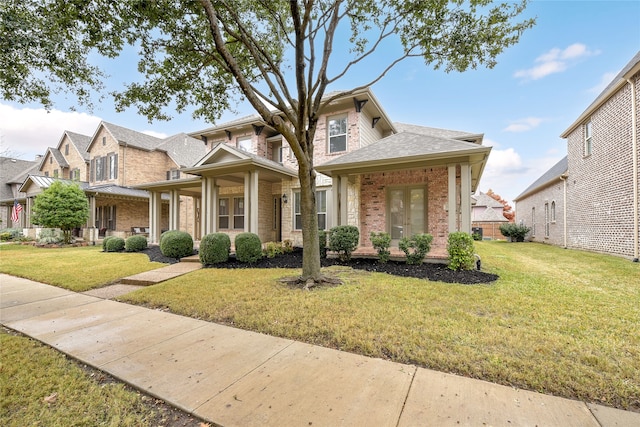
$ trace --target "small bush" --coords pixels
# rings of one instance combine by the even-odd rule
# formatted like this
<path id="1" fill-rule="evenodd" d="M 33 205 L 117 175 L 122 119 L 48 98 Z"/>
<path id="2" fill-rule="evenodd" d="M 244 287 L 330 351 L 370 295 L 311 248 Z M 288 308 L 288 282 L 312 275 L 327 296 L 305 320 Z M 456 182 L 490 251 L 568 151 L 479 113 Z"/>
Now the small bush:
<path id="1" fill-rule="evenodd" d="M 375 233 L 377 232 L 370 232 L 370 239 L 374 248 L 378 254 L 378 259 L 380 263 L 385 263 L 389 261 L 390 257 L 390 253 L 389 249 L 391 245 L 391 237 L 389 233 L 383 232 Z"/>
<path id="2" fill-rule="evenodd" d="M 126 252 L 138 252 L 143 250 L 147 248 L 148 244 L 146 237 L 138 235 L 128 237 L 125 241 L 125 245 L 124 248 Z"/>
<path id="3" fill-rule="evenodd" d="M 327 237 L 328 239 L 327 232 L 324 230 L 319 230 L 318 234 L 319 242 L 320 257 L 323 259 L 327 257 Z"/>
<path id="4" fill-rule="evenodd" d="M 474 254 L 474 245 L 472 236 L 464 232 L 453 232 L 449 234 L 447 249 L 449 257 L 449 268 L 453 270 L 469 270 L 473 269 L 475 263 Z"/>
<path id="5" fill-rule="evenodd" d="M 43 244 L 55 244 L 60 242 L 63 240 L 63 236 L 59 230 L 52 228 L 43 228 L 40 232 L 38 237 L 37 242 Z"/>
<path id="6" fill-rule="evenodd" d="M 263 251 L 263 254 L 268 258 L 273 258 L 278 255 L 283 253 L 283 248 L 281 243 L 273 242 L 267 242 Z"/>
<path id="7" fill-rule="evenodd" d="M 22 231 L 21 229 L 13 228 L 6 228 L 1 230 L 0 231 L 0 241 L 18 240 L 22 238 L 23 236 Z"/>
<path id="8" fill-rule="evenodd" d="M 359 237 L 359 232 L 358 227 L 347 225 L 333 227 L 329 232 L 329 249 L 332 251 L 337 252 L 341 261 L 346 262 L 351 259 L 351 253 L 357 248 Z"/>
<path id="9" fill-rule="evenodd" d="M 478 241 L 482 240 L 482 236 L 478 233 L 474 233 L 473 232 L 472 237 L 474 241 Z"/>
<path id="10" fill-rule="evenodd" d="M 430 250 L 433 237 L 431 234 L 424 233 L 422 234 L 417 234 L 410 237 L 412 238 L 404 237 L 399 241 L 399 248 L 406 254 L 406 263 L 410 265 L 417 265 L 422 263 L 427 254 Z"/>
<path id="11" fill-rule="evenodd" d="M 258 235 L 253 233 L 244 232 L 239 234 L 235 238 L 236 259 L 241 262 L 252 263 L 258 261 L 262 256 L 262 244 Z"/>
<path id="12" fill-rule="evenodd" d="M 293 250 L 293 244 L 292 240 L 288 239 L 285 239 L 282 243 L 282 247 L 283 253 L 291 253 Z"/>
<path id="13" fill-rule="evenodd" d="M 103 252 L 107 252 L 107 242 L 111 239 L 115 237 L 116 236 L 107 236 L 103 238 L 102 243 Z"/>
<path id="14" fill-rule="evenodd" d="M 204 265 L 209 265 L 227 262 L 229 258 L 231 243 L 229 236 L 224 233 L 212 233 L 204 236 L 201 240 L 199 250 L 199 256 L 200 262 Z"/>
<path id="15" fill-rule="evenodd" d="M 189 256 L 193 254 L 193 238 L 186 232 L 175 230 L 164 232 L 160 240 L 160 248 L 163 255 L 167 257 L 176 258 L 181 258 Z"/>
<path id="16" fill-rule="evenodd" d="M 501 233 L 506 237 L 510 238 L 511 242 L 523 242 L 526 235 L 532 229 L 524 225 L 520 225 L 513 223 L 502 224 L 499 228 Z"/>
<path id="17" fill-rule="evenodd" d="M 106 252 L 119 252 L 123 250 L 125 246 L 125 241 L 124 239 L 119 237 L 111 236 L 112 237 L 108 239 L 106 246 Z"/>

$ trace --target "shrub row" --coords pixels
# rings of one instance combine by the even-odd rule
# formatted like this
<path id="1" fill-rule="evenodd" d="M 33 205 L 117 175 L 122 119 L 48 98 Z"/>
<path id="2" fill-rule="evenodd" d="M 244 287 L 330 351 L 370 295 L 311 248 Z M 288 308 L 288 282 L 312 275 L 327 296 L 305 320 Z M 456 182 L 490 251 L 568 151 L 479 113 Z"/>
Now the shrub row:
<path id="1" fill-rule="evenodd" d="M 201 263 L 205 265 L 211 265 L 228 261 L 230 253 L 231 243 L 229 236 L 223 233 L 212 233 L 204 236 L 201 240 L 199 252 L 199 258 Z M 250 263 L 256 262 L 263 256 L 262 243 L 258 235 L 254 233 L 245 232 L 237 235 L 234 240 L 236 253 L 236 259 L 241 262 Z M 275 243 L 271 242 L 265 248 L 269 247 L 268 256 L 272 257 L 284 251 L 283 246 L 277 247 Z"/>
<path id="2" fill-rule="evenodd" d="M 523 242 L 526 235 L 532 229 L 524 225 L 520 225 L 513 223 L 506 223 L 501 225 L 500 225 L 499 229 L 502 234 L 513 242 Z"/>
<path id="3" fill-rule="evenodd" d="M 138 252 L 143 250 L 147 248 L 148 243 L 146 237 L 142 236 L 129 236 L 126 240 L 120 237 L 112 236 L 108 236 L 103 239 L 102 243 L 102 247 L 104 252 L 118 252 L 122 251 L 131 252 Z"/>

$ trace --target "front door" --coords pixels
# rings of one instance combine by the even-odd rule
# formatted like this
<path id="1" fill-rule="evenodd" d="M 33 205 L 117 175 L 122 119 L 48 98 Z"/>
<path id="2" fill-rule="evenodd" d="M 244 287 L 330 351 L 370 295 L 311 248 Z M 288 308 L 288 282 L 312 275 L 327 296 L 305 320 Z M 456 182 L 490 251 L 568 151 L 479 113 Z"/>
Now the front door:
<path id="1" fill-rule="evenodd" d="M 399 188 L 393 188 L 388 190 L 388 213 L 387 217 L 388 229 L 392 239 L 392 245 L 397 245 L 398 241 L 403 237 L 409 237 L 415 234 L 425 233 L 426 229 L 426 200 L 424 187 L 401 187 Z"/>
<path id="2" fill-rule="evenodd" d="M 282 199 L 279 195 L 273 198 L 273 228 L 275 236 L 275 241 L 279 243 L 282 239 L 281 226 L 281 207 Z"/>

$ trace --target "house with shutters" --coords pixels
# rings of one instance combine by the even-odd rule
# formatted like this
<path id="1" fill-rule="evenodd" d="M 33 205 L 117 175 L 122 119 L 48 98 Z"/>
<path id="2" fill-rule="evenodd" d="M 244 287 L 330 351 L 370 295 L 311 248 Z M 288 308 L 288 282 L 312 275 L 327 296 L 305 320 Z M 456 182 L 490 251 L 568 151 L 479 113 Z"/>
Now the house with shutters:
<path id="1" fill-rule="evenodd" d="M 40 163 L 40 160 L 30 161 L 22 160 L 9 157 L 0 157 L 0 229 L 9 228 L 24 228 L 26 215 L 23 209 L 18 216 L 18 222 L 13 222 L 11 218 L 12 209 L 16 201 L 24 207 L 26 204 L 26 195 L 19 190 L 21 185 L 29 174 L 36 172 Z"/>
<path id="2" fill-rule="evenodd" d="M 586 109 L 561 135 L 567 142 L 567 155 L 517 197 L 516 221 L 533 228 L 528 239 L 579 249 L 608 253 L 626 257 L 638 261 L 640 249 L 639 215 L 640 203 L 640 176 L 639 167 L 640 145 L 638 139 L 640 132 L 640 52 L 638 52 Z"/>
<path id="3" fill-rule="evenodd" d="M 35 236 L 35 227 L 30 221 L 31 206 L 35 197 L 55 180 L 61 180 L 78 183 L 87 196 L 90 208 L 90 219 L 85 227 L 76 231 L 76 235 L 92 242 L 107 235 L 127 236 L 136 232 L 146 232 L 149 224 L 149 196 L 147 192 L 132 187 L 143 182 L 179 178 L 179 169 L 191 165 L 204 155 L 206 149 L 202 141 L 183 134 L 161 139 L 106 122 L 101 122 L 92 137 L 65 131 L 57 146 L 49 148 L 40 161 L 38 169 L 29 173 L 21 183 L 19 191 L 25 195 L 25 217 L 24 226 Z M 161 209 L 164 213 L 164 220 L 160 224 L 161 229 L 168 229 L 168 200 L 164 200 Z M 189 218 L 188 212 L 193 209 L 190 199 L 184 199 L 184 203 L 177 206 L 185 212 L 184 219 Z M 195 232 L 193 222 L 180 225 L 191 232 Z"/>
<path id="4" fill-rule="evenodd" d="M 316 194 L 319 226 L 324 230 L 339 225 L 354 225 L 360 229 L 360 251 L 371 247 L 369 232 L 389 231 L 395 246 L 400 238 L 419 233 L 431 233 L 434 237 L 432 254 L 446 256 L 446 243 L 449 232 L 462 230 L 471 233 L 471 196 L 476 190 L 491 149 L 482 145 L 483 134 L 434 128 L 392 122 L 371 90 L 367 88 L 324 104 L 318 121 L 314 144 L 314 162 L 317 171 Z M 163 197 L 169 198 L 169 229 L 180 229 L 183 212 L 179 208 L 181 197 L 190 197 L 195 208 L 189 221 L 196 222 L 195 239 L 212 232 L 226 232 L 232 237 L 241 232 L 257 233 L 263 242 L 290 239 L 294 245 L 302 245 L 300 195 L 296 159 L 283 136 L 265 124 L 259 116 L 253 115 L 190 133 L 207 146 L 207 153 L 190 166 L 181 168 L 179 177 L 138 184 L 133 187 L 149 192 L 149 210 L 150 240 L 156 243 L 165 224 L 161 208 Z"/>

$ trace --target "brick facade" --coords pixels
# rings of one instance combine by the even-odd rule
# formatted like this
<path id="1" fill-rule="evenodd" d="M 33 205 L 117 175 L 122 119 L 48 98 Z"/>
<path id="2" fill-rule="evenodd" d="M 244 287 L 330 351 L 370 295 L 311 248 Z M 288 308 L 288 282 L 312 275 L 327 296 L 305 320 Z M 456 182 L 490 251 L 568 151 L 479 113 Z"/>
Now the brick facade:
<path id="1" fill-rule="evenodd" d="M 544 188 L 528 197 L 517 202 L 516 216 L 516 223 L 521 223 L 532 229 L 527 236 L 527 240 L 562 246 L 564 245 L 564 182 L 558 178 Z M 555 206 L 555 220 L 553 216 L 553 209 Z"/>

